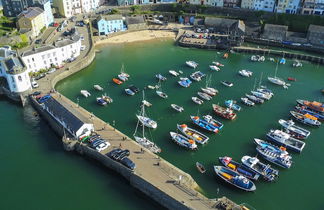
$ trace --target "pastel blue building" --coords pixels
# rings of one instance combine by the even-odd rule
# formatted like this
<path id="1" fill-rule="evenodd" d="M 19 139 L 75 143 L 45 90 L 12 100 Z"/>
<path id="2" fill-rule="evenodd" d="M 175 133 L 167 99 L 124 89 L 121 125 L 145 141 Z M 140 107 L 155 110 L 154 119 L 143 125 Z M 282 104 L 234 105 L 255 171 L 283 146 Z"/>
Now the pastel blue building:
<path id="1" fill-rule="evenodd" d="M 124 23 L 123 17 L 120 15 L 111 15 L 107 16 L 99 16 L 97 19 L 97 27 L 99 35 L 105 35 L 116 32 L 126 30 L 126 27 Z"/>
<path id="2" fill-rule="evenodd" d="M 36 6 L 37 6 L 43 9 L 44 11 L 44 16 L 46 25 L 48 26 L 54 22 L 54 17 L 52 11 L 50 0 L 38 0 L 37 4 L 36 2 L 35 5 Z"/>

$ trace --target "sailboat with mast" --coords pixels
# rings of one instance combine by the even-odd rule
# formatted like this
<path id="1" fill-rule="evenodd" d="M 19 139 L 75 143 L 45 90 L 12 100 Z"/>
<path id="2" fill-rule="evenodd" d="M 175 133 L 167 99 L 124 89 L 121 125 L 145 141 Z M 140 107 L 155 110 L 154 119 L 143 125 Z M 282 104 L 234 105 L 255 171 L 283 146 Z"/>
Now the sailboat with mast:
<path id="1" fill-rule="evenodd" d="M 288 84 L 282 79 L 278 77 L 277 78 L 278 63 L 278 61 L 276 65 L 275 73 L 274 77 L 268 77 L 268 79 L 271 83 L 282 86 L 287 89 L 289 85 L 290 84 Z"/>
<path id="2" fill-rule="evenodd" d="M 118 76 L 119 79 L 125 82 L 126 81 L 129 79 L 130 75 L 126 73 L 125 74 L 124 68 L 124 64 L 122 64 L 121 71 L 119 75 Z"/>
<path id="3" fill-rule="evenodd" d="M 161 151 L 161 149 L 154 143 L 145 137 L 145 127 L 144 122 L 143 124 L 139 118 L 134 134 L 133 135 L 135 139 L 135 141 L 141 145 L 142 146 L 154 153 L 160 153 Z M 140 136 L 136 135 L 138 128 L 139 122 L 141 122 L 142 126 L 142 136 Z M 144 105 L 141 105 L 142 109 L 142 114 L 144 114 Z M 143 101 L 144 99 L 144 90 L 143 92 Z"/>
<path id="4" fill-rule="evenodd" d="M 149 128 L 155 128 L 153 129 L 157 128 L 157 122 L 146 116 L 145 111 L 145 107 L 144 105 L 140 106 L 142 107 L 141 111 L 139 115 L 136 115 L 136 116 L 143 126 L 145 126 Z M 144 90 L 143 92 L 143 101 L 144 99 Z"/>

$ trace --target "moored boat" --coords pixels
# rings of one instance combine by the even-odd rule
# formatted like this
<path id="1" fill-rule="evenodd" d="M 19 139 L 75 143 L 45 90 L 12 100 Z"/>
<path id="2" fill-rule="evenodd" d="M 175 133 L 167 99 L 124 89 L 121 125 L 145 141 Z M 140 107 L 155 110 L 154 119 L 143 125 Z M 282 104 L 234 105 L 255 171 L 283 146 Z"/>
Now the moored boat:
<path id="1" fill-rule="evenodd" d="M 252 71 L 244 70 L 245 69 L 241 70 L 240 69 L 239 73 L 241 76 L 246 77 L 251 77 L 253 73 Z"/>
<path id="2" fill-rule="evenodd" d="M 157 87 L 150 85 L 146 86 L 150 89 L 155 89 Z"/>
<path id="3" fill-rule="evenodd" d="M 104 89 L 99 85 L 94 85 L 94 89 L 99 90 L 97 91 L 102 91 Z"/>
<path id="4" fill-rule="evenodd" d="M 144 116 L 144 115 L 145 114 L 141 113 L 142 115 L 136 115 L 136 116 L 141 123 L 145 126 L 149 128 L 155 128 L 153 129 L 157 128 L 157 123 L 153 120 L 148 117 Z"/>
<path id="5" fill-rule="evenodd" d="M 307 108 L 308 107 L 298 105 L 294 108 L 300 113 L 305 114 L 309 114 L 317 118 L 318 120 L 323 121 L 324 119 L 324 113 L 320 113 Z"/>
<path id="6" fill-rule="evenodd" d="M 146 105 L 144 106 L 148 107 L 152 106 L 152 104 L 146 100 L 142 100 L 142 105 Z"/>
<path id="7" fill-rule="evenodd" d="M 263 177 L 266 181 L 275 181 L 279 174 L 279 171 L 275 169 L 271 168 L 271 165 L 262 163 L 258 158 L 254 157 L 247 156 L 243 156 L 241 160 L 242 163 L 251 170 L 257 173 Z"/>
<path id="8" fill-rule="evenodd" d="M 174 70 L 169 70 L 169 73 L 172 75 L 176 77 L 179 76 L 179 73 Z"/>
<path id="9" fill-rule="evenodd" d="M 264 103 L 264 100 L 255 96 L 247 94 L 244 95 L 249 99 L 249 100 L 254 102 L 255 103 L 261 104 Z"/>
<path id="10" fill-rule="evenodd" d="M 199 105 L 203 104 L 204 101 L 200 99 L 197 97 L 192 97 L 192 101 Z"/>
<path id="11" fill-rule="evenodd" d="M 223 67 L 224 65 L 218 62 L 213 61 L 212 63 L 217 66 Z"/>
<path id="12" fill-rule="evenodd" d="M 242 175 L 252 180 L 258 180 L 259 176 L 260 176 L 259 174 L 255 172 L 243 165 L 233 160 L 231 157 L 226 156 L 224 157 L 219 157 L 219 161 L 226 167 L 232 170 L 237 172 Z"/>
<path id="13" fill-rule="evenodd" d="M 192 82 L 189 78 L 181 78 L 178 82 L 179 85 L 186 88 L 189 87 L 190 87 L 190 86 Z"/>
<path id="14" fill-rule="evenodd" d="M 171 107 L 175 110 L 179 112 L 185 111 L 184 110 L 184 108 L 180 106 L 175 104 L 171 104 Z"/>
<path id="15" fill-rule="evenodd" d="M 97 99 L 96 97 L 96 102 L 100 105 L 104 106 L 107 105 L 107 102 L 100 97 L 98 97 Z"/>
<path id="16" fill-rule="evenodd" d="M 201 88 L 202 91 L 207 94 L 211 96 L 215 96 L 217 93 L 210 90 L 206 88 Z"/>
<path id="17" fill-rule="evenodd" d="M 237 105 L 235 101 L 231 100 L 225 100 L 225 106 L 236 111 L 240 111 L 241 109 L 242 108 L 238 105 Z"/>
<path id="18" fill-rule="evenodd" d="M 201 128 L 211 132 L 218 133 L 219 130 L 218 127 L 217 127 L 211 123 L 210 123 L 205 120 L 200 118 L 201 117 L 195 116 L 190 116 L 191 119 L 193 123 Z"/>
<path id="19" fill-rule="evenodd" d="M 324 114 L 324 104 L 316 101 L 311 102 L 311 101 L 304 100 L 298 99 L 297 102 L 299 104 L 317 112 L 322 113 Z"/>
<path id="20" fill-rule="evenodd" d="M 219 177 L 228 183 L 240 189 L 247 191 L 255 191 L 256 189 L 256 187 L 254 183 L 250 180 L 236 172 L 228 168 L 221 166 L 214 166 L 214 171 L 218 177 Z"/>
<path id="21" fill-rule="evenodd" d="M 211 65 L 209 66 L 210 70 L 215 71 L 220 71 L 220 68 L 218 66 L 214 65 Z"/>
<path id="22" fill-rule="evenodd" d="M 303 128 L 296 126 L 294 122 L 291 120 L 286 121 L 286 120 L 281 119 L 278 121 L 280 125 L 284 128 L 286 132 L 290 134 L 292 136 L 299 139 L 307 139 L 311 132 Z"/>
<path id="23" fill-rule="evenodd" d="M 108 103 L 112 103 L 113 101 L 113 99 L 105 94 L 103 96 L 102 94 L 102 99 L 106 101 Z"/>
<path id="24" fill-rule="evenodd" d="M 156 91 L 157 95 L 165 99 L 168 98 L 168 95 L 165 93 L 161 91 Z"/>
<path id="25" fill-rule="evenodd" d="M 215 95 L 218 94 L 218 90 L 214 88 L 206 86 L 206 89 L 215 93 Z"/>
<path id="26" fill-rule="evenodd" d="M 271 95 L 257 91 L 251 91 L 251 94 L 255 96 L 264 100 L 270 100 L 271 99 Z"/>
<path id="27" fill-rule="evenodd" d="M 305 146 L 305 142 L 303 142 L 294 138 L 291 137 L 290 134 L 284 132 L 280 130 L 270 130 L 266 135 L 267 139 L 279 145 L 296 152 L 302 152 L 302 151 Z"/>
<path id="28" fill-rule="evenodd" d="M 124 74 L 118 74 L 118 79 L 124 82 L 128 80 L 128 76 L 127 78 Z"/>
<path id="29" fill-rule="evenodd" d="M 221 82 L 224 86 L 231 87 L 233 86 L 233 83 L 228 81 L 221 81 Z"/>
<path id="30" fill-rule="evenodd" d="M 119 85 L 123 83 L 122 81 L 116 78 L 113 78 L 112 80 L 114 83 Z"/>
<path id="31" fill-rule="evenodd" d="M 206 171 L 205 167 L 200 163 L 198 162 L 196 162 L 196 166 L 200 173 L 205 173 Z"/>
<path id="32" fill-rule="evenodd" d="M 196 69 L 198 65 L 199 64 L 194 61 L 186 61 L 186 63 L 185 61 L 186 65 L 190 67 L 195 69 L 195 67 Z"/>
<path id="33" fill-rule="evenodd" d="M 224 53 L 223 58 L 226 59 L 230 56 L 229 55 L 228 53 Z"/>
<path id="34" fill-rule="evenodd" d="M 231 109 L 227 108 L 214 104 L 212 106 L 215 113 L 220 116 L 226 119 L 232 120 L 236 118 L 237 115 Z"/>
<path id="35" fill-rule="evenodd" d="M 168 79 L 160 74 L 158 74 L 154 76 L 160 81 L 165 81 Z"/>
<path id="36" fill-rule="evenodd" d="M 210 138 L 200 132 L 194 129 L 189 127 L 185 124 L 180 124 L 182 125 L 177 124 L 177 127 L 180 132 L 184 134 L 187 138 L 192 139 L 197 143 L 202 144 L 204 144 L 208 142 L 209 139 Z"/>
<path id="37" fill-rule="evenodd" d="M 215 119 L 210 115 L 204 115 L 203 117 L 207 122 L 212 124 L 219 129 L 219 130 L 223 128 L 224 124 L 219 121 Z"/>
<path id="38" fill-rule="evenodd" d="M 197 145 L 194 140 L 186 138 L 186 137 L 180 134 L 174 132 L 170 132 L 171 137 L 174 142 L 181 146 L 191 150 L 195 150 L 198 149 Z"/>
<path id="39" fill-rule="evenodd" d="M 208 100 L 208 101 L 212 99 L 213 98 L 209 95 L 205 93 L 201 92 L 198 91 L 197 93 L 199 97 L 201 97 L 203 99 Z"/>
<path id="40" fill-rule="evenodd" d="M 312 126 L 317 126 L 317 127 L 321 125 L 321 122 L 315 117 L 309 114 L 302 114 L 294 111 L 290 111 L 290 113 L 294 118 L 296 120 L 304 124 Z"/>
<path id="41" fill-rule="evenodd" d="M 253 106 L 256 104 L 254 102 L 249 100 L 248 98 L 244 97 L 241 98 L 242 103 L 248 106 Z"/>
<path id="42" fill-rule="evenodd" d="M 290 168 L 292 164 L 292 158 L 289 154 L 284 147 L 280 147 L 280 148 L 269 143 L 260 139 L 256 139 L 256 137 L 254 140 L 257 145 L 258 145 L 256 149 L 258 153 L 259 154 L 265 159 L 281 167 L 286 168 Z"/>
<path id="43" fill-rule="evenodd" d="M 286 86 L 286 82 L 282 79 L 277 77 L 268 77 L 268 79 L 271 83 L 282 86 Z"/>
<path id="44" fill-rule="evenodd" d="M 194 80 L 195 81 L 201 81 L 201 79 L 205 76 L 207 76 L 205 74 L 199 71 L 197 71 L 193 73 L 190 75 L 190 78 Z"/>
<path id="45" fill-rule="evenodd" d="M 83 96 L 87 98 L 88 97 L 92 95 L 86 90 L 81 90 L 80 92 Z"/>
<path id="46" fill-rule="evenodd" d="M 125 92 L 127 95 L 131 95 L 131 96 L 135 95 L 135 91 L 134 93 L 131 89 L 127 88 L 126 87 Z"/>
<path id="47" fill-rule="evenodd" d="M 270 95 L 271 97 L 275 95 L 274 94 L 273 91 L 264 86 L 260 86 L 262 87 L 257 88 L 257 91 L 262 93 Z"/>
<path id="48" fill-rule="evenodd" d="M 287 80 L 290 81 L 297 81 L 297 79 L 292 77 L 288 77 Z"/>

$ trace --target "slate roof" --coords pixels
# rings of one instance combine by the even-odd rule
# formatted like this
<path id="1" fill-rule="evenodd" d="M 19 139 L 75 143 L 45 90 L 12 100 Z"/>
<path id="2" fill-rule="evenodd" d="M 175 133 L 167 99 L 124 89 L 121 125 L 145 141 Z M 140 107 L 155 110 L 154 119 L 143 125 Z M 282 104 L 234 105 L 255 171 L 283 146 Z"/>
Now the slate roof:
<path id="1" fill-rule="evenodd" d="M 81 119 L 74 114 L 69 110 L 62 105 L 62 104 L 57 101 L 52 97 L 50 98 L 44 102 L 44 104 L 52 114 L 53 115 L 62 121 L 67 125 L 69 129 L 75 133 L 76 133 L 84 124 L 89 123 L 83 119 Z"/>
<path id="2" fill-rule="evenodd" d="M 54 46 L 44 46 L 37 48 L 27 51 L 23 52 L 22 55 L 23 57 L 26 56 L 32 55 L 37 53 L 47 51 L 52 49 L 56 49 L 55 48 Z"/>
<path id="3" fill-rule="evenodd" d="M 126 21 L 127 25 L 134 24 L 140 24 L 145 23 L 145 21 L 143 16 L 134 16 L 132 17 L 126 17 Z"/>
<path id="4" fill-rule="evenodd" d="M 8 73 L 13 74 L 20 73 L 24 71 L 24 66 L 21 60 L 17 57 L 11 56 L 11 57 L 6 59 L 4 62 L 5 65 L 8 72 Z"/>
<path id="5" fill-rule="evenodd" d="M 243 21 L 241 20 L 227 19 L 223 18 L 207 17 L 205 19 L 205 25 L 208 27 L 228 28 L 228 29 L 232 27 L 236 27 L 244 32 L 245 32 L 245 25 Z"/>
<path id="6" fill-rule="evenodd" d="M 28 9 L 23 11 L 18 15 L 18 18 L 24 17 L 26 18 L 33 19 L 44 12 L 44 10 L 38 7 L 28 7 L 30 8 L 26 8 Z"/>
<path id="7" fill-rule="evenodd" d="M 123 19 L 122 15 L 107 15 L 105 16 L 101 15 L 99 16 L 98 16 L 96 20 L 97 20 L 97 22 L 103 19 L 107 21 L 112 20 L 121 20 Z"/>
<path id="8" fill-rule="evenodd" d="M 264 30 L 262 35 L 260 36 L 267 39 L 282 41 L 286 39 L 287 34 L 288 30 L 288 26 L 282 25 L 269 24 L 265 24 Z"/>
<path id="9" fill-rule="evenodd" d="M 310 26 L 309 24 L 308 32 L 311 32 L 324 33 L 324 26 L 315 25 L 311 24 Z"/>

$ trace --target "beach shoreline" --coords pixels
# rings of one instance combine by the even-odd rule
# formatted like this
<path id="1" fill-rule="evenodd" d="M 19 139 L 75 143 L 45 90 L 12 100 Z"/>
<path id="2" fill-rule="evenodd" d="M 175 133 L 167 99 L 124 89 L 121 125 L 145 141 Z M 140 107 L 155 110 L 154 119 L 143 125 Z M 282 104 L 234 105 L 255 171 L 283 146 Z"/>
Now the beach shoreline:
<path id="1" fill-rule="evenodd" d="M 96 41 L 96 45 L 116 44 L 137 42 L 148 41 L 156 39 L 175 39 L 176 37 L 176 32 L 169 31 L 155 30 L 142 30 L 144 31 L 139 31 L 131 32 L 111 37 L 101 40 Z"/>

